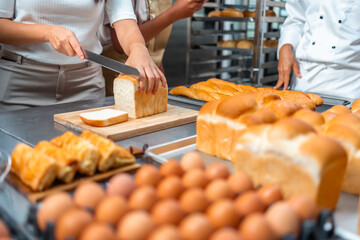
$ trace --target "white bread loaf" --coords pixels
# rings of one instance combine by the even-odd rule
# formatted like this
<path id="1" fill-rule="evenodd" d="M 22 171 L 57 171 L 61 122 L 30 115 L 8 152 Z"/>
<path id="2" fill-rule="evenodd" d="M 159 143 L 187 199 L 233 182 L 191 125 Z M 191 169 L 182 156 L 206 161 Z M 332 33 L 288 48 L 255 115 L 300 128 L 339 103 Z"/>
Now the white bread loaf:
<path id="1" fill-rule="evenodd" d="M 347 162 L 346 157 L 346 152 L 340 144 L 330 138 L 318 136 L 315 131 L 311 126 L 300 120 L 293 118 L 286 118 L 276 122 L 274 125 L 266 124 L 250 127 L 236 138 L 231 158 L 236 164 L 237 171 L 245 171 L 250 175 L 255 185 L 266 184 L 276 184 L 280 186 L 285 198 L 299 194 L 304 194 L 308 196 L 316 202 L 319 208 L 325 207 L 331 209 L 335 207 L 339 196 Z"/>
<path id="2" fill-rule="evenodd" d="M 140 88 L 138 80 L 130 76 L 126 75 L 121 75 L 114 80 L 114 89 L 115 109 L 120 110 L 128 112 L 130 118 L 139 118 L 148 116 L 167 111 L 168 91 L 167 87 L 165 88 L 160 84 L 158 91 L 155 95 L 152 94 L 140 93 Z"/>
<path id="3" fill-rule="evenodd" d="M 108 126 L 127 121 L 128 119 L 128 113 L 124 111 L 117 110 L 111 109 L 103 109 L 97 111 L 87 112 L 79 114 L 79 116 L 83 122 L 89 125 L 99 127 L 103 127 Z"/>

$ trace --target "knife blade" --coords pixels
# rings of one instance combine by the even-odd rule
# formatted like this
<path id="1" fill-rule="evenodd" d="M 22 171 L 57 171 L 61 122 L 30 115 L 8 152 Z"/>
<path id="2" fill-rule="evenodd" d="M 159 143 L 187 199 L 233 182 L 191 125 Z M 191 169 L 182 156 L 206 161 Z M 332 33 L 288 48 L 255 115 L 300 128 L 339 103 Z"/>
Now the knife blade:
<path id="1" fill-rule="evenodd" d="M 100 65 L 116 72 L 135 76 L 139 79 L 140 74 L 138 70 L 137 69 L 119 62 L 112 59 L 95 53 L 88 50 L 84 49 L 86 59 L 96 63 Z"/>

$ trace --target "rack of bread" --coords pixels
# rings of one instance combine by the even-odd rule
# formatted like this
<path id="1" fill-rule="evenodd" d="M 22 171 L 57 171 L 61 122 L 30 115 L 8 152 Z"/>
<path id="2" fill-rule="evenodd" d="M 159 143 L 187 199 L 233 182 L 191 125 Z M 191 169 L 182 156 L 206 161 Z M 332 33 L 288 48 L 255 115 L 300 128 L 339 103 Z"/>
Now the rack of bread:
<path id="1" fill-rule="evenodd" d="M 234 162 L 238 171 L 243 171 L 249 174 L 255 185 L 268 184 L 278 184 L 286 198 L 298 194 L 305 194 L 315 201 L 319 207 L 334 208 L 337 202 L 341 190 L 356 194 L 360 194 L 360 162 L 358 158 L 360 143 L 360 116 L 358 115 L 360 100 L 355 101 L 351 109 L 342 105 L 337 105 L 322 113 L 315 112 L 306 104 L 280 99 L 269 93 L 258 91 L 256 93 L 267 96 L 259 100 L 257 95 L 242 93 L 233 96 L 207 102 L 201 109 L 197 119 L 197 131 L 196 146 L 197 150 Z"/>
<path id="2" fill-rule="evenodd" d="M 19 143 L 15 148 L 11 156 L 12 161 L 11 172 L 18 176 L 22 182 L 28 186 L 34 191 L 42 191 L 50 187 L 56 179 L 66 183 L 71 183 L 74 179 L 77 172 L 85 176 L 92 176 L 97 172 L 104 172 L 127 165 L 135 163 L 135 157 L 129 152 L 110 140 L 95 134 L 89 131 L 84 131 L 79 137 L 71 132 L 66 132 L 60 136 L 56 137 L 49 141 L 41 141 L 33 148 L 23 143 Z"/>
<path id="3" fill-rule="evenodd" d="M 218 10 L 212 11 L 208 13 L 208 17 L 230 17 L 241 18 L 245 17 L 250 18 L 255 18 L 257 12 L 248 10 L 241 11 L 237 9 L 233 8 L 226 8 L 223 10 Z M 264 14 L 268 17 L 276 17 L 276 13 L 272 10 L 266 10 Z"/>
<path id="4" fill-rule="evenodd" d="M 189 87 L 181 86 L 175 87 L 168 92 L 173 95 L 179 95 L 194 99 L 205 101 L 219 100 L 220 99 L 238 95 L 244 93 L 252 95 L 256 100 L 260 106 L 266 105 L 269 101 L 278 100 L 286 100 L 297 103 L 301 106 L 294 105 L 291 102 L 293 108 L 298 109 L 300 106 L 305 108 L 314 109 L 318 106 L 323 104 L 323 101 L 321 97 L 312 93 L 305 93 L 297 91 L 285 90 L 277 90 L 270 88 L 258 88 L 248 85 L 237 84 L 221 80 L 221 79 L 212 78 L 205 81 L 199 82 L 194 84 Z M 282 102 L 274 102 L 276 103 L 281 105 L 285 104 Z"/>

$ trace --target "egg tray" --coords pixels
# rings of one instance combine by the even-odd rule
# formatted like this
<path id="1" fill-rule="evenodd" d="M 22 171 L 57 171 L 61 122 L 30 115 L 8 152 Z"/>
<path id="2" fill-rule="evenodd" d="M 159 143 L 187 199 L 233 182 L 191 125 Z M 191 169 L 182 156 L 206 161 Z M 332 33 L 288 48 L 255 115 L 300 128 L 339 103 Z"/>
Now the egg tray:
<path id="1" fill-rule="evenodd" d="M 347 239 L 341 237 L 336 234 L 334 220 L 332 211 L 322 210 L 318 216 L 317 220 L 310 220 L 304 221 L 301 227 L 301 231 L 298 237 L 291 235 L 284 236 L 281 240 L 338 240 Z M 47 224 L 45 232 L 43 232 L 38 228 L 36 219 L 37 213 L 37 209 L 36 205 L 32 205 L 29 212 L 27 221 L 27 225 L 29 225 L 30 231 L 34 233 L 34 237 L 37 239 L 50 240 L 55 240 L 54 229 L 55 231 L 55 224 L 51 222 Z M 74 238 L 68 238 L 65 240 L 77 240 Z M 93 214 L 93 211 L 90 209 L 85 209 L 88 211 Z M 21 237 L 15 239 L 24 240 L 29 238 L 19 238 Z M 115 226 L 110 225 L 114 228 Z"/>

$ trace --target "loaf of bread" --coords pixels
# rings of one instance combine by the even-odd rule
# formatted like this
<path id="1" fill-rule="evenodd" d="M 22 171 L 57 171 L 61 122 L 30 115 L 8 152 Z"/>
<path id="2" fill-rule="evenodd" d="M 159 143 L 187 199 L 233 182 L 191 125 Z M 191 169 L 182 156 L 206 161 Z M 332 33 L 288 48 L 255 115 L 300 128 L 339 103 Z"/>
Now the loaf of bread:
<path id="1" fill-rule="evenodd" d="M 321 130 L 321 127 L 325 124 L 325 120 L 324 116 L 320 113 L 309 109 L 302 109 L 294 113 L 293 117 L 301 120 L 312 126 L 317 132 Z"/>
<path id="2" fill-rule="evenodd" d="M 23 143 L 19 143 L 13 151 L 11 158 L 12 160 L 11 171 L 15 174 L 27 185 L 34 191 L 41 191 L 49 187 L 54 181 L 56 177 L 58 169 L 58 166 L 53 158 L 43 153 L 38 151 Z"/>
<path id="3" fill-rule="evenodd" d="M 221 12 L 221 17 L 244 17 L 243 13 L 239 10 L 232 8 L 227 8 L 222 11 Z"/>
<path id="4" fill-rule="evenodd" d="M 277 47 L 278 45 L 278 40 L 264 40 L 263 42 L 263 46 L 266 47 Z"/>
<path id="5" fill-rule="evenodd" d="M 222 41 L 221 46 L 221 47 L 232 48 L 236 48 L 238 41 L 236 40 L 224 40 L 226 41 Z"/>
<path id="6" fill-rule="evenodd" d="M 236 46 L 237 48 L 248 49 L 253 49 L 254 47 L 254 42 L 251 40 L 241 40 L 237 42 Z"/>
<path id="7" fill-rule="evenodd" d="M 111 109 L 104 109 L 96 111 L 88 112 L 87 112 L 79 114 L 79 116 L 83 122 L 89 125 L 99 127 L 103 127 L 108 126 L 127 121 L 128 119 L 128 114 L 127 112 Z"/>
<path id="8" fill-rule="evenodd" d="M 94 175 L 96 170 L 100 155 L 97 148 L 88 141 L 84 139 L 79 137 L 71 132 L 65 132 L 63 135 L 53 138 L 50 142 L 58 147 L 63 148 L 73 156 L 79 161 L 78 166 L 79 164 L 79 172 L 88 175 Z"/>
<path id="9" fill-rule="evenodd" d="M 63 149 L 58 147 L 57 146 L 46 141 L 41 141 L 35 146 L 35 150 L 36 150 L 45 154 L 53 158 L 58 166 L 58 170 L 56 175 L 58 179 L 66 183 L 70 183 L 74 178 L 77 170 L 78 168 L 78 159 L 77 159 L 70 154 L 70 153 Z"/>
<path id="10" fill-rule="evenodd" d="M 256 12 L 254 11 L 245 10 L 243 11 L 244 17 L 250 17 L 254 18 L 256 16 Z"/>
<path id="11" fill-rule="evenodd" d="M 114 80 L 114 89 L 115 109 L 128 112 L 130 118 L 139 118 L 148 116 L 164 112 L 167 110 L 168 92 L 167 86 L 165 89 L 160 83 L 158 91 L 155 95 L 152 94 L 140 93 L 139 81 L 131 76 L 125 75 L 121 75 Z"/>
<path id="12" fill-rule="evenodd" d="M 265 14 L 267 15 L 265 16 L 276 17 L 276 13 L 272 10 L 266 10 Z"/>
<path id="13" fill-rule="evenodd" d="M 216 11 L 212 11 L 208 13 L 208 17 L 221 17 L 221 11 L 218 11 L 214 10 Z"/>
<path id="14" fill-rule="evenodd" d="M 302 194 L 307 195 L 317 203 L 319 209 L 324 208 L 333 209 L 336 205 L 339 196 L 347 162 L 346 157 L 346 153 L 343 147 L 333 139 L 317 135 L 311 126 L 300 120 L 292 118 L 285 118 L 273 124 L 266 124 L 249 127 L 234 140 L 234 144 L 231 160 L 235 162 L 237 171 L 245 171 L 250 175 L 255 185 L 266 184 L 276 184 L 280 186 L 285 198 L 295 195 Z"/>

